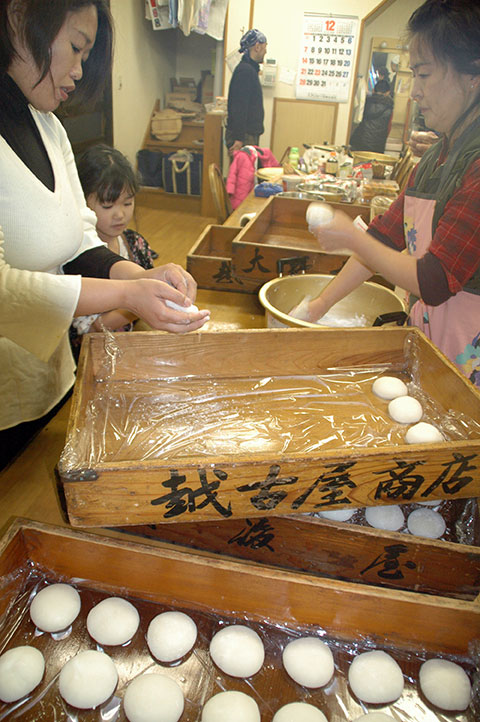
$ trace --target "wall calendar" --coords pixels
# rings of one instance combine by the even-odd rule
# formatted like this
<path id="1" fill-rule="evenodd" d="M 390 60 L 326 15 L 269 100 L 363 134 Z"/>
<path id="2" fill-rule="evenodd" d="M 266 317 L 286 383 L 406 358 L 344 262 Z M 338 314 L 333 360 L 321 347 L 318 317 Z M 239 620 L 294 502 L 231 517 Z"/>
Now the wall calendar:
<path id="1" fill-rule="evenodd" d="M 354 70 L 359 19 L 356 17 L 316 13 L 305 13 L 304 18 L 296 85 L 296 98 L 343 103 L 348 101 L 350 88 Z"/>

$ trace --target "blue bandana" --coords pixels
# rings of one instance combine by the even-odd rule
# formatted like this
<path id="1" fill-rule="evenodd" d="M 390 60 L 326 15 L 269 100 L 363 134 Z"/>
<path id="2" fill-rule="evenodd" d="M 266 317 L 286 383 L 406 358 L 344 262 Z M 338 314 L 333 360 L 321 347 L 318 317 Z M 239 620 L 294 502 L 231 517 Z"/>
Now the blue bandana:
<path id="1" fill-rule="evenodd" d="M 247 52 L 249 48 L 254 46 L 257 42 L 260 43 L 266 43 L 267 41 L 266 37 L 263 33 L 256 29 L 251 29 L 245 33 L 241 39 L 240 44 L 240 52 L 243 53 Z"/>

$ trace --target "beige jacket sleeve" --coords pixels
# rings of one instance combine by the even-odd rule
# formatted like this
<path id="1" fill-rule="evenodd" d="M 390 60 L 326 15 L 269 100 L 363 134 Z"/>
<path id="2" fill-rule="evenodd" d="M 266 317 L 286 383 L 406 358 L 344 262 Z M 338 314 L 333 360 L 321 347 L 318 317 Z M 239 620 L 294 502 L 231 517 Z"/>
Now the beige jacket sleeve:
<path id="1" fill-rule="evenodd" d="M 16 269 L 9 266 L 4 259 L 4 236 L 0 227 L 0 335 L 8 338 L 43 361 L 48 360 L 69 328 L 78 302 L 81 288 L 81 277 L 60 275 Z"/>

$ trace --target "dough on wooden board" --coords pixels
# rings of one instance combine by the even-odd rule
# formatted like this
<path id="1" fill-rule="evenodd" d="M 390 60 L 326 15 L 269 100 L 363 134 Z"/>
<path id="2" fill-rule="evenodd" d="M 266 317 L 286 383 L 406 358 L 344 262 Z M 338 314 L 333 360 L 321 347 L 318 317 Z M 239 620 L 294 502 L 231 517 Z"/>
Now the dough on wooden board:
<path id="1" fill-rule="evenodd" d="M 257 633 L 248 627 L 241 625 L 231 625 L 225 627 L 215 634 L 210 643 L 210 654 L 214 662 L 223 672 L 234 677 L 247 678 L 257 673 L 263 665 L 265 654 L 263 642 Z"/>
<path id="2" fill-rule="evenodd" d="M 113 694 L 118 682 L 118 674 L 114 662 L 107 654 L 94 650 L 86 650 L 79 653 L 72 658 L 62 667 L 59 677 L 59 686 L 60 694 L 68 704 L 80 709 L 92 709 L 104 703 Z"/>
<path id="3" fill-rule="evenodd" d="M 153 656 L 161 662 L 172 662 L 180 659 L 190 651 L 196 642 L 197 634 L 197 627 L 195 623 L 187 614 L 177 611 L 168 611 L 160 614 L 153 618 L 148 627 L 147 634 L 147 644 Z"/>
<path id="4" fill-rule="evenodd" d="M 23 645 L 9 649 L 0 656 L 0 700 L 7 703 L 16 701 L 24 697 L 37 687 L 43 678 L 45 667 L 45 661 L 42 652 L 33 646 Z"/>
<path id="5" fill-rule="evenodd" d="M 420 668 L 419 675 L 420 688 L 429 702 L 442 709 L 450 711 L 459 711 L 467 709 L 470 703 L 471 695 L 471 683 L 468 676 L 461 666 L 451 661 L 438 658 L 434 658 L 423 663 Z"/>
<path id="6" fill-rule="evenodd" d="M 259 708 L 255 700 L 241 691 L 233 691 L 220 692 L 209 699 L 204 706 L 202 712 L 201 722 L 260 722 L 261 718 Z"/>
<path id="7" fill-rule="evenodd" d="M 184 697 L 183 692 L 177 682 L 164 674 L 154 672 L 140 675 L 134 679 L 128 684 L 123 701 L 125 713 L 129 722 L 178 722 L 184 710 Z"/>
<path id="8" fill-rule="evenodd" d="M 380 649 L 362 653 L 355 658 L 349 667 L 348 676 L 348 681 L 353 692 L 357 698 L 366 703 L 375 704 L 385 704 L 395 701 L 402 695 L 404 687 L 404 680 L 402 670 L 396 661 L 388 654 Z"/>
<path id="9" fill-rule="evenodd" d="M 139 614 L 133 604 L 126 600 L 120 597 L 109 597 L 101 601 L 91 609 L 87 616 L 86 622 L 88 631 L 90 635 L 98 644 L 108 646 L 121 645 L 131 640 L 138 628 L 140 620 Z"/>
<path id="10" fill-rule="evenodd" d="M 334 671 L 334 662 L 332 653 L 327 644 L 317 637 L 301 637 L 288 643 L 284 649 L 282 655 L 283 664 L 288 675 L 297 683 L 308 688 L 317 688 L 325 686 L 332 678 Z"/>
<path id="11" fill-rule="evenodd" d="M 37 628 L 43 631 L 52 633 L 61 631 L 68 628 L 73 622 L 79 614 L 81 607 L 81 602 L 79 593 L 74 587 L 68 584 L 60 583 L 55 583 L 47 586 L 40 590 L 33 599 L 30 606 L 30 617 Z"/>

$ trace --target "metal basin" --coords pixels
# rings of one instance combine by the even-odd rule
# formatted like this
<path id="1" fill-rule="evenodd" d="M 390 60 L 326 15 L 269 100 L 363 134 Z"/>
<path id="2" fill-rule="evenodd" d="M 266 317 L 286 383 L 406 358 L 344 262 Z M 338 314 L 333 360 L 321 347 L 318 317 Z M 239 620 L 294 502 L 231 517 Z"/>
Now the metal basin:
<path id="1" fill-rule="evenodd" d="M 335 276 L 323 274 L 304 274 L 273 279 L 262 286 L 259 292 L 259 300 L 265 310 L 268 327 L 305 327 L 310 328 L 329 327 L 361 327 L 379 325 L 378 319 L 386 314 L 397 314 L 391 319 L 401 323 L 405 318 L 405 303 L 391 290 L 374 282 L 365 282 L 332 307 L 328 313 L 329 323 L 313 323 L 293 318 L 287 314 L 307 296 L 315 298 Z"/>

